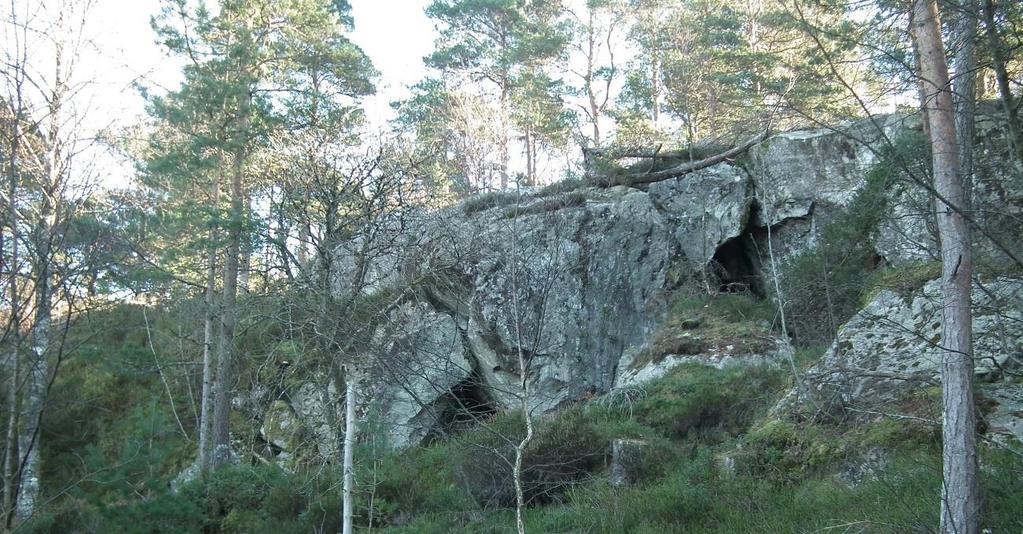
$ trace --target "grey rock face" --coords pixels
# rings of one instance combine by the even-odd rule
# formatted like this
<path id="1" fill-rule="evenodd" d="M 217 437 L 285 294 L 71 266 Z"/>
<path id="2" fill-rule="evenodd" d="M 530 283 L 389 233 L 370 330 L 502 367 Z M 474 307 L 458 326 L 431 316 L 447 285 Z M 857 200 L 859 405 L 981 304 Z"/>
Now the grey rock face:
<path id="1" fill-rule="evenodd" d="M 931 281 L 910 297 L 904 297 L 887 290 L 880 291 L 866 307 L 842 327 L 836 340 L 822 359 L 807 372 L 806 385 L 815 396 L 815 400 L 798 399 L 794 390 L 775 407 L 775 412 L 784 412 L 814 403 L 831 410 L 846 410 L 852 415 L 896 410 L 898 403 L 925 388 L 936 386 L 940 380 L 941 301 L 939 281 Z M 1003 371 L 1020 365 L 1023 357 L 1023 279 L 1001 278 L 974 286 L 974 355 L 977 376 L 988 382 L 983 389 L 992 391 L 991 398 L 998 404 L 1010 405 L 1017 396 L 1015 386 L 998 383 L 1007 378 Z M 1019 432 L 1019 424 L 1007 418 L 1001 424 L 1009 432 Z M 1007 417 L 1012 410 L 1002 410 Z"/>
<path id="2" fill-rule="evenodd" d="M 855 458 L 844 462 L 836 476 L 837 480 L 851 487 L 855 487 L 865 482 L 878 480 L 887 469 L 890 463 L 890 455 L 887 450 L 879 447 L 872 447 Z"/>
<path id="3" fill-rule="evenodd" d="M 325 378 L 320 382 L 302 384 L 295 392 L 290 395 L 290 403 L 295 415 L 303 425 L 311 431 L 315 440 L 318 451 L 324 457 L 332 457 L 338 452 L 342 433 L 341 428 L 343 419 L 340 412 L 340 400 L 333 381 Z"/>
<path id="4" fill-rule="evenodd" d="M 681 255 L 671 229 L 645 193 L 622 191 L 622 196 L 610 201 L 588 201 L 585 206 L 516 218 L 489 230 L 493 241 L 483 249 L 480 261 L 468 270 L 473 282 L 467 335 L 483 376 L 498 392 L 501 405 L 511 407 L 518 392 L 520 351 L 529 364 L 530 405 L 550 409 L 565 401 L 610 389 L 623 352 L 639 349 L 648 337 L 665 305 L 663 292 L 670 288 L 669 271 Z"/>
<path id="5" fill-rule="evenodd" d="M 696 355 L 682 355 L 670 354 L 642 366 L 634 366 L 624 360 L 615 385 L 616 388 L 626 388 L 638 385 L 667 375 L 670 370 L 685 364 L 699 364 L 719 369 L 735 366 L 770 365 L 780 365 L 784 363 L 783 356 L 792 349 L 789 345 L 780 339 L 776 339 L 776 349 L 769 352 L 761 353 L 743 353 L 739 351 L 732 345 L 726 345 L 723 349 Z"/>
<path id="6" fill-rule="evenodd" d="M 674 236 L 686 257 L 695 264 L 701 265 L 711 260 L 717 248 L 727 240 L 740 234 L 748 221 L 750 205 L 753 199 L 752 183 L 749 174 L 741 168 L 727 164 L 719 164 L 692 174 L 681 180 L 669 180 L 651 184 L 647 190 L 651 201 L 674 227 Z"/>
<path id="7" fill-rule="evenodd" d="M 832 129 L 805 130 L 777 134 L 750 149 L 748 167 L 756 188 L 756 195 L 761 207 L 757 224 L 763 226 L 770 224 L 774 232 L 773 241 L 776 256 L 782 264 L 789 256 L 816 244 L 819 229 L 848 207 L 865 183 L 869 172 L 889 145 L 902 131 L 919 127 L 918 120 L 897 115 L 875 117 Z M 916 230 L 915 221 L 896 224 L 895 231 Z"/>
<path id="8" fill-rule="evenodd" d="M 524 382 L 530 391 L 525 403 L 539 412 L 663 374 L 672 366 L 691 360 L 717 366 L 776 359 L 786 349 L 750 356 L 722 352 L 693 356 L 669 356 L 639 370 L 631 366 L 665 319 L 671 301 L 679 291 L 714 291 L 708 275 L 719 251 L 739 238 L 748 253 L 765 254 L 766 226 L 771 228 L 771 244 L 783 270 L 787 258 L 814 245 L 821 228 L 849 206 L 884 146 L 900 132 L 919 127 L 913 121 L 894 116 L 852 124 L 841 129 L 791 132 L 771 137 L 738 161 L 722 163 L 678 179 L 665 180 L 642 187 L 581 188 L 556 194 L 533 191 L 492 195 L 432 214 L 418 214 L 378 227 L 388 246 L 385 254 L 367 255 L 363 236 L 338 249 L 339 281 L 364 268 L 370 281 L 363 294 L 396 288 L 414 295 L 382 325 L 366 356 L 384 362 L 367 385 L 377 423 L 386 427 L 393 447 L 418 443 L 442 426 L 445 410 L 458 401 L 456 390 L 470 388 L 497 410 L 522 407 Z M 818 372 L 852 366 L 878 374 L 896 373 L 933 378 L 935 366 L 925 346 L 934 334 L 930 329 L 917 338 L 898 333 L 904 326 L 932 328 L 934 307 L 885 292 L 848 325 Z M 930 214 L 926 199 L 909 187 L 891 189 L 897 201 L 891 220 L 878 230 L 879 253 L 892 264 L 920 259 L 934 248 L 925 224 Z M 894 379 L 879 382 L 852 377 L 834 380 L 847 399 L 857 399 L 906 382 Z M 996 359 L 996 352 L 981 340 L 977 355 Z M 316 419 L 315 409 L 296 409 L 304 419 Z M 981 332 L 995 324 L 980 316 L 977 327 Z"/>
<path id="9" fill-rule="evenodd" d="M 633 439 L 616 439 L 612 441 L 611 448 L 610 481 L 612 486 L 624 486 L 636 482 L 637 476 L 633 471 L 637 464 L 641 465 L 641 456 L 648 444 L 645 440 Z"/>
<path id="10" fill-rule="evenodd" d="M 379 382 L 370 386 L 366 396 L 373 405 L 370 412 L 378 416 L 378 420 L 372 422 L 388 435 L 390 446 L 403 447 L 421 442 L 438 423 L 440 405 L 438 401 L 458 384 L 469 377 L 472 367 L 466 356 L 460 335 L 454 321 L 450 316 L 437 312 L 424 303 L 406 305 L 393 312 L 387 324 L 378 331 L 374 345 L 382 351 L 377 361 L 381 369 Z"/>

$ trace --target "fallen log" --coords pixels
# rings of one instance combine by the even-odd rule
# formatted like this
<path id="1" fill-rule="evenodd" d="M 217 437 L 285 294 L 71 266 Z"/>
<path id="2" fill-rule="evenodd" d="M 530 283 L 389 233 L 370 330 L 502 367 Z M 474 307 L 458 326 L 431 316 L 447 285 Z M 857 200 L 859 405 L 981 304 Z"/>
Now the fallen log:
<path id="1" fill-rule="evenodd" d="M 593 185 L 604 187 L 619 185 L 634 185 L 647 184 L 674 178 L 712 166 L 725 161 L 733 159 L 768 137 L 768 130 L 763 130 L 743 143 L 721 153 L 696 161 L 683 163 L 663 170 L 639 173 L 604 175 L 591 178 Z"/>

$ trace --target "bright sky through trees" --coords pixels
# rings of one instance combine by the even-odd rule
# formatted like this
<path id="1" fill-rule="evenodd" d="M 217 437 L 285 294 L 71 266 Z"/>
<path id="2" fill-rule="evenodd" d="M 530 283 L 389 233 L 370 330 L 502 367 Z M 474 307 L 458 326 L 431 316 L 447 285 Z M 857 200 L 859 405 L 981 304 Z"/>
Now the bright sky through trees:
<path id="1" fill-rule="evenodd" d="M 98 0 L 89 17 L 87 35 L 92 43 L 81 59 L 80 77 L 88 78 L 89 86 L 79 97 L 79 105 L 88 108 L 87 119 L 91 130 L 97 134 L 108 132 L 115 134 L 144 120 L 144 101 L 136 87 L 136 83 L 159 92 L 175 88 L 181 81 L 181 60 L 169 57 L 158 43 L 149 23 L 150 18 L 159 12 L 160 0 Z M 421 79 L 425 72 L 422 57 L 432 46 L 435 36 L 432 24 L 424 13 L 427 0 L 352 0 L 355 29 L 350 38 L 369 55 L 380 74 L 377 85 L 377 94 L 364 100 L 367 115 L 373 124 L 379 126 L 392 117 L 390 102 L 408 95 L 406 87 Z M 100 181 L 107 187 L 119 188 L 128 185 L 132 171 L 130 163 L 114 161 L 108 154 L 96 155 L 102 161 Z"/>

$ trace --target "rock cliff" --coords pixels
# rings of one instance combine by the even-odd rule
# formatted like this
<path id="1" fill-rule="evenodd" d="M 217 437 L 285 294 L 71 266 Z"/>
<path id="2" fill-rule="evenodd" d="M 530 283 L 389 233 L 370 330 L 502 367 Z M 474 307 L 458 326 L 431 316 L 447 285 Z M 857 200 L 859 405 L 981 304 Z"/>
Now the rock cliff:
<path id="1" fill-rule="evenodd" d="M 792 350 L 770 325 L 754 325 L 732 337 L 762 340 L 754 345 L 720 335 L 683 350 L 677 342 L 656 353 L 653 346 L 675 300 L 688 295 L 741 291 L 762 299 L 771 295 L 767 268 L 770 252 L 782 270 L 788 258 L 816 244 L 820 227 L 846 210 L 895 139 L 919 126 L 899 115 L 833 129 L 790 132 L 769 137 L 737 161 L 725 162 L 688 175 L 643 186 L 599 188 L 578 184 L 484 195 L 440 212 L 416 215 L 415 224 L 394 225 L 389 240 L 400 245 L 368 261 L 372 292 L 415 286 L 415 297 L 391 312 L 374 337 L 375 360 L 385 362 L 367 383 L 376 414 L 394 446 L 414 445 L 456 423 L 459 411 L 487 412 L 519 408 L 525 383 L 530 409 L 542 412 L 655 377 L 677 363 L 696 361 L 719 366 L 755 361 L 781 362 Z M 876 357 L 910 349 L 931 376 L 934 365 L 924 366 L 929 341 L 883 332 L 887 324 L 930 322 L 920 316 L 925 305 L 883 292 L 850 324 L 814 373 L 822 388 L 831 370 L 846 366 L 839 358 L 854 358 L 859 366 L 880 373 L 890 371 Z M 909 200 L 924 198 L 908 167 L 889 193 L 896 207 L 877 229 L 876 246 L 880 264 L 898 265 L 929 257 L 934 247 L 928 224 L 929 204 Z M 975 187 L 977 203 L 1019 211 L 1023 203 L 1019 188 L 1006 187 L 1005 169 L 981 164 Z M 339 248 L 340 280 L 345 280 L 356 265 L 351 246 Z M 853 396 L 874 386 L 845 381 L 842 395 Z M 983 138 L 981 146 L 994 152 L 999 145 Z M 885 317 L 881 324 L 865 323 L 878 314 Z M 1013 331 L 1016 348 L 1023 334 Z M 843 348 L 851 343 L 859 348 L 851 353 Z M 527 363 L 523 379 L 519 358 Z M 319 413 L 305 405 L 302 412 Z"/>

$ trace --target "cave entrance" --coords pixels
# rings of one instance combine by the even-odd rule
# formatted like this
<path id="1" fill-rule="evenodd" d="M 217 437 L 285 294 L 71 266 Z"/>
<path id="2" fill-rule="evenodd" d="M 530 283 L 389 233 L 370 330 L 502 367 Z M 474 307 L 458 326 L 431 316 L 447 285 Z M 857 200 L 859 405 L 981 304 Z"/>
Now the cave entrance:
<path id="1" fill-rule="evenodd" d="M 428 443 L 448 434 L 460 431 L 476 425 L 497 413 L 497 408 L 487 392 L 485 383 L 477 371 L 473 371 L 466 379 L 452 387 L 445 396 L 438 400 L 440 408 L 437 414 L 437 420 L 434 429 L 426 439 Z"/>
<path id="2" fill-rule="evenodd" d="M 759 219 L 759 205 L 754 201 L 750 206 L 745 227 L 738 236 L 728 239 L 717 248 L 712 258 L 710 271 L 713 275 L 720 293 L 739 293 L 748 294 L 757 299 L 766 297 L 765 285 L 761 275 L 761 251 L 766 250 L 767 233 L 765 228 L 755 224 Z"/>

